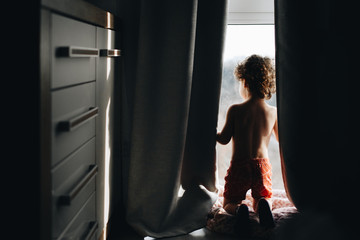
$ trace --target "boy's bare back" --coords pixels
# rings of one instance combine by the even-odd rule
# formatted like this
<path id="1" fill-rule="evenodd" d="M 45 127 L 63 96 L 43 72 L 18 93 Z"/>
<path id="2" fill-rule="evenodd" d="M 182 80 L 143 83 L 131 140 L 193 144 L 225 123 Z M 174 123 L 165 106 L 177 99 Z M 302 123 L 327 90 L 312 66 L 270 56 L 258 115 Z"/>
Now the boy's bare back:
<path id="1" fill-rule="evenodd" d="M 255 158 L 268 158 L 268 146 L 272 132 L 278 140 L 277 127 L 277 113 L 276 108 L 268 105 L 263 99 L 257 98 L 251 98 L 243 103 L 231 106 L 228 111 L 225 125 L 222 132 L 217 134 L 217 141 L 222 144 L 227 144 L 233 136 L 233 160 L 249 160 Z"/>
<path id="2" fill-rule="evenodd" d="M 217 134 L 217 141 L 222 144 L 227 144 L 233 136 L 233 155 L 232 159 L 241 160 L 248 160 L 256 158 L 268 158 L 268 146 L 272 131 L 278 141 L 277 120 L 277 112 L 276 108 L 268 105 L 264 99 L 270 99 L 275 90 L 275 70 L 270 59 L 266 57 L 262 57 L 257 55 L 252 55 L 246 59 L 236 67 L 234 73 L 237 79 L 240 83 L 239 88 L 239 92 L 241 96 L 245 101 L 243 103 L 231 106 L 228 111 L 225 125 L 222 131 Z"/>

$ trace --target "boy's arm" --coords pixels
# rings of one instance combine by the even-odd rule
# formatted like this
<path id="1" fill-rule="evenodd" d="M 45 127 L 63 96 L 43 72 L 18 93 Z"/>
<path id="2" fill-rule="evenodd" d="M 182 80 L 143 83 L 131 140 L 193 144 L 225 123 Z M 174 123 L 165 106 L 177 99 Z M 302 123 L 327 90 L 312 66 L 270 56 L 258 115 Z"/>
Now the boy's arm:
<path id="1" fill-rule="evenodd" d="M 230 141 L 233 134 L 233 109 L 234 108 L 230 107 L 227 114 L 226 121 L 225 125 L 222 131 L 218 133 L 217 134 L 216 140 L 221 144 L 226 144 Z"/>
<path id="2" fill-rule="evenodd" d="M 277 117 L 276 119 L 273 130 L 274 135 L 277 141 L 279 142 L 278 130 L 278 126 Z"/>

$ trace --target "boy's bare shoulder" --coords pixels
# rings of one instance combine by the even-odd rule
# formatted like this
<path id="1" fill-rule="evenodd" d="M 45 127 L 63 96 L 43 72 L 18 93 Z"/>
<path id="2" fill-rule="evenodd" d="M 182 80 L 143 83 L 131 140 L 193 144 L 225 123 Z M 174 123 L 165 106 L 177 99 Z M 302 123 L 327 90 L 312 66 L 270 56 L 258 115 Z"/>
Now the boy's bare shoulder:
<path id="1" fill-rule="evenodd" d="M 277 114 L 277 108 L 273 106 L 266 104 L 267 106 L 268 112 L 273 116 L 276 118 Z"/>
<path id="2" fill-rule="evenodd" d="M 236 112 L 240 111 L 245 108 L 245 107 L 244 103 L 239 103 L 241 104 L 234 104 L 230 106 L 229 111 Z"/>
<path id="3" fill-rule="evenodd" d="M 235 104 L 230 106 L 229 111 L 228 109 L 229 116 L 236 117 L 234 116 L 240 117 L 247 111 L 246 109 L 246 105 L 243 103 L 239 103 L 241 104 Z"/>
<path id="4" fill-rule="evenodd" d="M 277 113 L 277 107 L 269 105 L 270 108 L 273 113 Z"/>
<path id="5" fill-rule="evenodd" d="M 276 112 L 277 110 L 277 108 L 268 104 L 266 104 L 268 109 L 272 112 Z"/>

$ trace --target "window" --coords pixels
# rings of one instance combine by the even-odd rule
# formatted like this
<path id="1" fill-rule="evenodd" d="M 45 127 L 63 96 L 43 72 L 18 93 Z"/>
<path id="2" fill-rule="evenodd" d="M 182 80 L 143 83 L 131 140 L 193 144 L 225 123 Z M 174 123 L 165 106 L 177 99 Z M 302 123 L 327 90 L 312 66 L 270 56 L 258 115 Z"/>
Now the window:
<path id="1" fill-rule="evenodd" d="M 233 104 L 240 103 L 243 101 L 238 92 L 238 82 L 235 78 L 233 73 L 236 65 L 250 55 L 254 54 L 258 54 L 263 56 L 267 56 L 273 59 L 275 58 L 275 50 L 274 25 L 228 25 L 227 30 L 224 55 L 223 77 L 222 81 L 218 121 L 218 132 L 222 129 L 224 125 L 228 108 Z M 272 183 L 273 181 L 273 189 L 282 189 L 284 188 L 283 184 L 279 151 L 279 145 L 275 138 L 273 135 L 268 146 L 269 156 L 273 170 Z M 230 143 L 226 145 L 217 144 L 218 173 L 220 185 L 224 185 L 224 178 L 230 163 L 232 152 L 232 144 Z M 272 106 L 276 106 L 276 94 L 274 94 L 271 99 L 266 102 Z"/>

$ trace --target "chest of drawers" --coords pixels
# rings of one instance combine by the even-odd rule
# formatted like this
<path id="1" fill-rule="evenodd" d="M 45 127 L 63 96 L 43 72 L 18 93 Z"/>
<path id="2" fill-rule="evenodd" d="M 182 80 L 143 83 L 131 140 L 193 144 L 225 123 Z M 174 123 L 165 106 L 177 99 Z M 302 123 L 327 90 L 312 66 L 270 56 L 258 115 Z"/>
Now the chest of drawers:
<path id="1" fill-rule="evenodd" d="M 120 50 L 117 46 L 117 39 L 119 32 L 71 17 L 50 9 L 42 9 L 42 31 L 43 38 L 46 42 L 42 54 L 49 61 L 41 67 L 48 69 L 48 78 L 42 78 L 46 83 L 42 93 L 47 108 L 43 110 L 44 118 L 48 120 L 48 159 L 46 159 L 49 172 L 48 177 L 50 191 L 49 196 L 49 222 L 51 239 L 81 239 L 92 240 L 97 239 L 102 235 L 110 216 L 111 207 L 110 196 L 111 174 L 110 167 L 113 160 L 113 131 L 114 119 L 115 73 L 120 67 L 119 62 Z"/>

